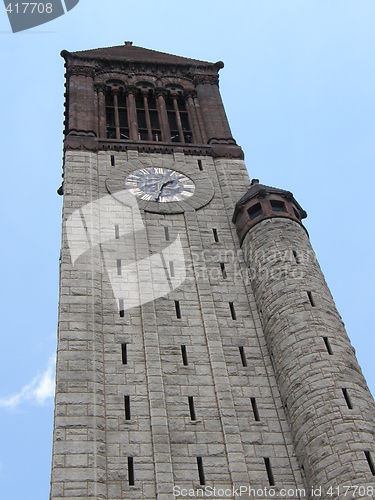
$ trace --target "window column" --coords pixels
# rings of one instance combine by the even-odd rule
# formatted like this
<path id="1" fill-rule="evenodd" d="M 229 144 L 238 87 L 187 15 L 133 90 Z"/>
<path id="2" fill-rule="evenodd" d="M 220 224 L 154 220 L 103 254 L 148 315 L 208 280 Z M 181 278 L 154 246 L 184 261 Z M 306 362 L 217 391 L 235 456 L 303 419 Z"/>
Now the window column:
<path id="1" fill-rule="evenodd" d="M 161 128 L 162 140 L 164 142 L 171 142 L 171 137 L 168 120 L 168 116 L 165 101 L 166 90 L 162 88 L 155 89 L 155 96 L 156 96 L 158 112 L 159 116 L 159 120 Z"/>
<path id="2" fill-rule="evenodd" d="M 182 127 L 181 118 L 178 106 L 178 103 L 176 95 L 172 95 L 173 105 L 176 117 L 177 127 L 179 134 L 179 138 L 181 143 L 185 143 L 185 140 L 183 131 Z"/>
<path id="3" fill-rule="evenodd" d="M 186 90 L 184 94 L 185 96 L 186 110 L 187 110 L 192 129 L 193 137 L 193 142 L 197 144 L 202 144 L 203 141 L 199 127 L 198 119 L 193 98 L 196 94 L 194 90 Z"/>
<path id="4" fill-rule="evenodd" d="M 97 94 L 98 120 L 98 124 L 99 138 L 106 138 L 106 117 L 105 94 L 105 84 L 95 84 L 95 90 Z"/>
<path id="5" fill-rule="evenodd" d="M 147 96 L 148 92 L 147 90 L 142 90 L 142 94 L 144 103 L 145 116 L 147 129 L 148 135 L 148 140 L 151 141 L 153 140 L 152 135 L 152 130 L 150 116 Z"/>
<path id="6" fill-rule="evenodd" d="M 136 108 L 135 95 L 138 89 L 134 87 L 127 87 L 125 91 L 127 95 L 127 104 L 128 120 L 130 140 L 139 140 L 138 129 L 137 115 Z"/>
<path id="7" fill-rule="evenodd" d="M 115 120 L 116 138 L 118 140 L 120 140 L 120 127 L 119 120 L 118 101 L 118 90 L 116 89 L 113 90 L 114 106 L 114 116 Z"/>

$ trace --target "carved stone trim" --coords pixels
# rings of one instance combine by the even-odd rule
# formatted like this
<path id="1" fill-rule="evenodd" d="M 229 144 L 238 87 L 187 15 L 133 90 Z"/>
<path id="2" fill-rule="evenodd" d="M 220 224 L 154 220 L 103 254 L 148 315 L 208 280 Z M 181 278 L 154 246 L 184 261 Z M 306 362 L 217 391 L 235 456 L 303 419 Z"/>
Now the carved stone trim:
<path id="1" fill-rule="evenodd" d="M 105 93 L 107 88 L 106 84 L 102 83 L 94 83 L 94 88 L 95 92 L 99 93 L 100 92 Z"/>
<path id="2" fill-rule="evenodd" d="M 129 150 L 136 150 L 141 153 L 159 153 L 170 154 L 177 152 L 187 155 L 208 156 L 213 156 L 212 149 L 211 147 L 202 145 L 194 145 L 172 146 L 169 144 L 154 142 L 141 142 L 136 143 L 128 141 L 123 141 L 123 142 L 112 140 L 99 140 L 98 146 L 98 150 L 107 151 L 118 151 L 125 152 Z"/>
<path id="3" fill-rule="evenodd" d="M 138 94 L 139 90 L 139 88 L 134 85 L 129 85 L 125 87 L 123 93 L 124 91 L 125 96 L 130 95 L 128 94 L 133 94 L 135 97 Z"/>
<path id="4" fill-rule="evenodd" d="M 211 144 L 212 152 L 212 156 L 215 158 L 224 158 L 239 159 L 244 160 L 244 154 L 241 147 L 234 144 Z"/>
<path id="5" fill-rule="evenodd" d="M 98 151 L 98 142 L 97 138 L 92 136 L 78 135 L 67 135 L 64 144 L 64 150 L 71 150 L 90 151 L 94 152 Z"/>
<path id="6" fill-rule="evenodd" d="M 67 135 L 64 143 L 65 149 L 95 151 L 118 151 L 125 152 L 130 150 L 134 150 L 145 153 L 158 153 L 171 154 L 177 152 L 187 155 L 208 156 L 215 158 L 222 158 L 239 159 L 243 160 L 244 157 L 242 149 L 238 146 L 220 145 L 218 150 L 218 145 L 198 145 L 194 144 L 174 145 L 158 142 L 148 142 L 122 141 L 106 139 L 98 139 L 92 136 L 82 135 L 74 134 Z"/>
<path id="7" fill-rule="evenodd" d="M 66 75 L 68 77 L 75 75 L 89 76 L 93 78 L 94 78 L 95 74 L 95 69 L 93 68 L 88 67 L 84 66 L 71 66 L 67 68 Z"/>
<path id="8" fill-rule="evenodd" d="M 189 98 L 193 98 L 193 99 L 197 97 L 197 93 L 195 89 L 185 89 L 183 92 L 183 96 L 186 101 Z"/>
<path id="9" fill-rule="evenodd" d="M 200 84 L 204 84 L 219 85 L 219 76 L 217 75 L 206 75 L 198 74 L 200 75 L 196 75 L 193 77 L 193 81 L 196 86 Z"/>
<path id="10" fill-rule="evenodd" d="M 189 65 L 183 65 L 162 63 L 142 62 L 100 59 L 95 59 L 96 74 L 100 74 L 113 72 L 122 73 L 127 73 L 131 72 L 136 75 L 149 75 L 151 76 L 160 75 L 168 77 L 184 78 L 188 80 L 192 81 L 198 70 L 202 75 L 206 72 L 211 74 L 217 71 L 221 68 L 211 64 L 197 68 Z M 80 59 L 84 62 L 92 63 L 92 59 Z"/>
<path id="11" fill-rule="evenodd" d="M 158 87 L 153 90 L 154 96 L 156 98 L 160 96 L 161 96 L 165 99 L 168 95 L 168 90 L 163 87 Z"/>

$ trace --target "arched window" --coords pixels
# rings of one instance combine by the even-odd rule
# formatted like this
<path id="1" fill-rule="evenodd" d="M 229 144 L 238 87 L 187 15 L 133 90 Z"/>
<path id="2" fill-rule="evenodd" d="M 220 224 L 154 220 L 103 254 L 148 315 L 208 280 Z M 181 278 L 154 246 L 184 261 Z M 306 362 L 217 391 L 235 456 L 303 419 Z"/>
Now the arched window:
<path id="1" fill-rule="evenodd" d="M 157 142 L 162 141 L 161 121 L 162 121 L 155 96 L 153 90 L 146 86 L 129 89 L 108 86 L 106 94 L 106 124 L 107 138 L 111 139 L 149 141 Z M 176 93 L 168 92 L 165 98 L 165 105 L 167 112 L 168 122 L 164 125 L 169 128 L 172 143 L 185 143 L 189 144 L 193 143 L 193 137 L 190 125 L 189 117 L 184 98 L 182 92 Z M 129 121 L 131 116 L 136 117 L 137 123 L 136 133 L 133 128 L 131 133 Z M 130 100 L 127 94 L 131 93 L 135 97 Z"/>

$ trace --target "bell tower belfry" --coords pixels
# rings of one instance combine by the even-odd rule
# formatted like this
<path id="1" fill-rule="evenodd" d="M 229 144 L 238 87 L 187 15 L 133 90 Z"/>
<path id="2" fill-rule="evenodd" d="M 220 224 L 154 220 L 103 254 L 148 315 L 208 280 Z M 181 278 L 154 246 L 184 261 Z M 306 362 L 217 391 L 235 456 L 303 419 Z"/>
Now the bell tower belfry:
<path id="1" fill-rule="evenodd" d="M 312 491 L 321 488 L 323 498 L 341 498 L 345 491 L 339 488 L 359 486 L 371 499 L 375 476 L 374 404 L 302 223 L 306 214 L 290 192 L 250 182 L 241 152 L 232 135 L 219 92 L 218 73 L 224 63 L 209 63 L 145 49 L 125 41 L 125 45 L 71 53 L 63 50 L 66 70 L 64 162 L 62 242 L 53 455 L 50 499 L 145 499 L 170 500 L 179 496 L 225 498 L 260 498 L 288 494 L 288 499 L 314 498 Z"/>

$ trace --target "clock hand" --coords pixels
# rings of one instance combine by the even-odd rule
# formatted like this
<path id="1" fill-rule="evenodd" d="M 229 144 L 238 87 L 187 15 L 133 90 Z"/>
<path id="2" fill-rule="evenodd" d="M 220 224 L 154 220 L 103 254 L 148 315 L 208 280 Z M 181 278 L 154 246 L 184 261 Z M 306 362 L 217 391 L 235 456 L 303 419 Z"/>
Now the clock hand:
<path id="1" fill-rule="evenodd" d="M 158 195 L 155 201 L 159 201 L 159 199 L 161 195 L 162 191 L 165 186 L 174 182 L 174 180 L 170 180 L 163 182 L 160 187 Z M 158 186 L 159 188 L 159 185 Z"/>

